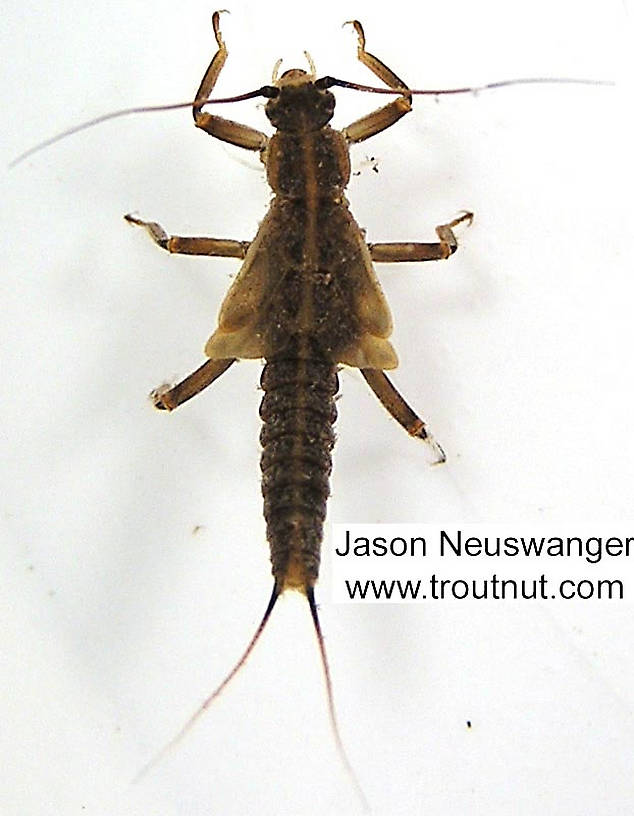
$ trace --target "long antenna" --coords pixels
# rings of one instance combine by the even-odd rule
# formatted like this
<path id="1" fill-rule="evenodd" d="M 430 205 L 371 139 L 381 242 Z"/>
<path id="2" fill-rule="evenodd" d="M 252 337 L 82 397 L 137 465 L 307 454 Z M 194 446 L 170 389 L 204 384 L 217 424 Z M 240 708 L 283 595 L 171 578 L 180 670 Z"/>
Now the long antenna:
<path id="1" fill-rule="evenodd" d="M 203 102 L 196 100 L 160 105 L 131 107 L 104 114 L 64 130 L 36 144 L 19 155 L 8 164 L 11 169 L 31 156 L 70 136 L 116 118 L 144 113 L 161 112 L 211 104 L 218 104 L 238 102 L 261 96 L 269 98 L 279 90 L 273 86 L 263 86 L 257 89 L 231 97 L 207 99 Z M 470 93 L 476 95 L 482 92 L 519 85 L 542 84 L 571 84 L 601 86 L 614 86 L 615 82 L 608 80 L 597 80 L 578 78 L 548 78 L 544 77 L 524 78 L 497 81 L 478 86 L 468 86 L 446 89 L 411 89 L 407 88 L 397 89 L 370 86 L 326 76 L 316 81 L 316 85 L 323 88 L 336 87 L 381 94 L 403 94 L 436 96 L 465 94 Z"/>
<path id="2" fill-rule="evenodd" d="M 614 82 L 610 80 L 599 80 L 580 78 L 557 78 L 539 77 L 521 78 L 495 81 L 478 86 L 465 86 L 448 89 L 412 89 L 405 87 L 397 89 L 370 86 L 338 79 L 333 77 L 325 77 L 317 82 L 325 87 L 331 87 L 335 86 L 352 89 L 359 91 L 386 94 L 428 95 L 432 96 L 465 94 L 470 93 L 476 95 L 481 92 L 519 85 L 542 84 L 571 84 L 601 86 L 615 86 Z"/>
<path id="3" fill-rule="evenodd" d="M 203 105 L 210 104 L 232 103 L 258 97 L 264 95 L 263 88 L 255 90 L 231 97 L 215 99 L 208 99 L 201 103 L 194 100 L 183 102 L 152 106 L 141 106 L 122 109 L 104 114 L 78 124 L 62 131 L 46 139 L 23 152 L 9 163 L 9 167 L 14 167 L 32 155 L 72 135 L 91 128 L 110 120 L 131 115 L 144 113 L 161 112 L 191 107 L 195 104 Z"/>

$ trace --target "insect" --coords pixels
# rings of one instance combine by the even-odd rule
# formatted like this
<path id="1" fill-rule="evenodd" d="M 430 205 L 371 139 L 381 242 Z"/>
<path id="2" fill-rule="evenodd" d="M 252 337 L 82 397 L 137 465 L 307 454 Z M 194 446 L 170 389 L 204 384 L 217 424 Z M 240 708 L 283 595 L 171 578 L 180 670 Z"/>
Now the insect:
<path id="1" fill-rule="evenodd" d="M 190 380 L 189 385 L 194 393 L 198 389 L 198 385 L 201 385 L 201 380 L 196 381 L 194 378 L 194 380 Z M 163 394 L 162 397 L 163 400 L 167 400 L 168 398 L 166 394 Z M 171 394 L 173 399 L 175 397 L 174 393 Z M 185 392 L 182 392 L 181 396 L 184 396 Z M 400 98 L 405 96 L 403 93 Z M 207 372 L 210 370 L 206 368 Z M 210 90 L 209 92 L 211 92 L 211 88 Z"/>
<path id="2" fill-rule="evenodd" d="M 259 153 L 275 197 L 252 242 L 168 235 L 160 224 L 126 214 L 127 222 L 144 228 L 159 247 L 172 253 L 239 258 L 243 264 L 220 309 L 217 327 L 204 348 L 208 361 L 177 385 L 153 392 L 156 408 L 172 411 L 221 377 L 237 359 L 265 359 L 260 383 L 265 394 L 260 405 L 262 490 L 274 585 L 264 616 L 240 660 L 186 726 L 209 706 L 245 662 L 265 626 L 280 594 L 290 588 L 306 595 L 320 650 L 334 734 L 343 759 L 349 769 L 336 723 L 330 674 L 315 598 L 331 465 L 338 385 L 337 370 L 340 365 L 357 367 L 378 399 L 407 432 L 431 446 L 437 462 L 445 457 L 419 418 L 384 373 L 397 366 L 397 356 L 389 340 L 393 322 L 371 262 L 447 260 L 458 248 L 454 228 L 473 219 L 470 212 L 436 228 L 438 241 L 431 243 L 368 243 L 349 210 L 344 192 L 350 178 L 349 144 L 364 141 L 394 124 L 412 108 L 405 82 L 366 49 L 364 31 L 359 21 L 352 21 L 358 37 L 358 59 L 390 88 L 403 91 L 395 100 L 338 131 L 329 126 L 335 106 L 330 77 L 318 79 L 311 61 L 310 72 L 292 68 L 278 77 L 276 65 L 272 85 L 262 88 L 268 119 L 277 131 L 270 137 L 250 127 L 202 111 L 202 104 L 211 94 L 227 58 L 217 11 L 212 20 L 218 48 L 197 90 L 193 113 L 196 126 L 215 138 Z"/>
<path id="3" fill-rule="evenodd" d="M 260 636 L 281 593 L 292 588 L 307 597 L 322 660 L 332 724 L 341 753 L 345 757 L 336 725 L 330 674 L 315 599 L 333 446 L 338 365 L 357 367 L 381 403 L 410 435 L 428 443 L 438 462 L 445 457 L 419 418 L 384 373 L 397 366 L 397 356 L 388 338 L 393 327 L 390 314 L 371 262 L 404 262 L 448 259 L 458 247 L 454 228 L 473 219 L 468 212 L 436 228 L 438 241 L 431 243 L 368 243 L 350 212 L 344 194 L 351 175 L 348 145 L 366 140 L 389 127 L 411 110 L 411 97 L 403 80 L 365 48 L 365 34 L 359 21 L 352 22 L 358 36 L 358 59 L 390 88 L 402 92 L 393 101 L 337 132 L 329 126 L 335 106 L 330 77 L 318 79 L 311 61 L 310 72 L 292 68 L 278 77 L 275 69 L 272 84 L 259 90 L 267 100 L 265 112 L 276 131 L 271 138 L 252 128 L 202 111 L 202 103 L 210 96 L 228 56 L 215 11 L 213 27 L 218 48 L 197 91 L 193 114 L 196 126 L 213 137 L 259 154 L 275 197 L 252 242 L 225 239 L 171 236 L 158 223 L 127 214 L 127 222 L 144 228 L 159 247 L 172 253 L 239 258 L 243 264 L 221 307 L 217 327 L 204 348 L 208 361 L 177 385 L 153 392 L 155 407 L 171 411 L 203 390 L 226 372 L 237 359 L 264 359 L 261 442 L 262 490 L 274 585 L 264 616 L 242 658 L 194 716 L 207 708 L 241 667 Z"/>

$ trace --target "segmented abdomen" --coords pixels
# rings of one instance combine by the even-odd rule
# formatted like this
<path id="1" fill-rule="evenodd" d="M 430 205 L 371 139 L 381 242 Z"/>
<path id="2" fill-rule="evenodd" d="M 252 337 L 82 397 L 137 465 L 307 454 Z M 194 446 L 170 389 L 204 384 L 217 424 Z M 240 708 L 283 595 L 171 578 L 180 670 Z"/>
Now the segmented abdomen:
<path id="1" fill-rule="evenodd" d="M 333 424 L 337 415 L 334 398 L 339 386 L 335 365 L 325 360 L 286 356 L 267 360 L 260 381 L 265 394 L 260 407 L 260 415 L 264 423 L 260 437 L 262 448 L 261 465 L 264 508 L 273 573 L 279 592 L 288 587 L 305 590 L 314 585 L 318 576 L 323 525 L 329 491 L 329 478 L 332 466 L 331 453 L 335 439 Z"/>

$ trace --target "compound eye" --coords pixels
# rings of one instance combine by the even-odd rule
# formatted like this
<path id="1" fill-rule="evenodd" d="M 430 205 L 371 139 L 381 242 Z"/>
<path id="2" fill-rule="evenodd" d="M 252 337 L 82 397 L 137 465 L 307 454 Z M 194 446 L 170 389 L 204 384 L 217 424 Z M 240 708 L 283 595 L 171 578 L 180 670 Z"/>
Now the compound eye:
<path id="1" fill-rule="evenodd" d="M 338 84 L 337 80 L 332 77 L 328 76 L 323 77 L 318 79 L 314 82 L 315 87 L 321 90 L 326 90 L 333 86 Z"/>

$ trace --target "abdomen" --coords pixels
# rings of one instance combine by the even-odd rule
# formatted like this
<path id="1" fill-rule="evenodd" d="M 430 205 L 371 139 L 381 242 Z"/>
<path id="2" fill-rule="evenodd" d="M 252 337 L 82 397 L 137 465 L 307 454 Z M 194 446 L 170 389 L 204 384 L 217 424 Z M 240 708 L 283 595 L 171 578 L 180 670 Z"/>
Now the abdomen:
<path id="1" fill-rule="evenodd" d="M 335 365 L 326 360 L 304 356 L 308 343 L 299 339 L 283 355 L 267 360 L 260 381 L 265 394 L 259 411 L 264 424 L 260 436 L 262 448 L 261 462 L 264 509 L 273 573 L 278 591 L 290 588 L 306 591 L 315 584 L 319 573 L 320 553 L 331 469 L 331 453 L 335 440 L 333 425 L 337 415 L 334 400 L 339 385 Z"/>

